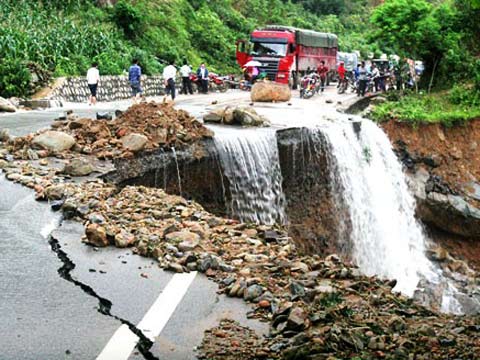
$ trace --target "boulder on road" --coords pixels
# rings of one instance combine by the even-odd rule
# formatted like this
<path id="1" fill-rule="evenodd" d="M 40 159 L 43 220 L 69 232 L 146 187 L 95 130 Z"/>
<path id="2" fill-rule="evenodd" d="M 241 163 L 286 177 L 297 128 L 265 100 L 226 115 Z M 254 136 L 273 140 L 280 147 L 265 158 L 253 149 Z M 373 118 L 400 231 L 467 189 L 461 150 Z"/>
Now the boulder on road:
<path id="1" fill-rule="evenodd" d="M 122 146 L 126 149 L 135 152 L 143 150 L 148 142 L 148 138 L 145 136 L 140 134 L 134 133 L 121 137 L 120 141 L 122 142 Z"/>
<path id="2" fill-rule="evenodd" d="M 72 148 L 76 142 L 74 138 L 70 135 L 66 133 L 57 131 L 47 131 L 38 135 L 34 138 L 32 142 L 35 146 L 48 150 L 56 152 L 60 152 Z"/>
<path id="3" fill-rule="evenodd" d="M 8 100 L 1 97 L 0 98 L 0 112 L 16 112 L 16 107 L 9 101 Z"/>
<path id="4" fill-rule="evenodd" d="M 285 102 L 291 100 L 291 91 L 288 85 L 284 84 L 280 84 L 275 82 L 264 81 L 262 82 L 256 82 L 253 86 L 251 90 L 251 100 L 254 102 Z"/>
<path id="5" fill-rule="evenodd" d="M 212 110 L 212 111 L 204 116 L 204 121 L 207 122 L 221 123 L 229 125 L 252 126 L 266 126 L 270 125 L 269 121 L 264 116 L 260 115 L 256 112 L 254 108 L 245 106 L 241 106 L 233 107 L 228 106 L 224 108 L 223 107 Z"/>

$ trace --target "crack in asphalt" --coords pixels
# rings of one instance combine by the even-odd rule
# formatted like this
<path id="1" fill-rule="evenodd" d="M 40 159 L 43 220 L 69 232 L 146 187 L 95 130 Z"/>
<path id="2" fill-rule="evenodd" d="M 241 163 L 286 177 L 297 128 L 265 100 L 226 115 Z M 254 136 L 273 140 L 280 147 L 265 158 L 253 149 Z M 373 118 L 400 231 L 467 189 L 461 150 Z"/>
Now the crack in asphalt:
<path id="1" fill-rule="evenodd" d="M 50 234 L 48 240 L 52 251 L 56 254 L 58 258 L 63 264 L 57 271 L 60 277 L 68 281 L 81 288 L 84 293 L 97 299 L 99 304 L 97 311 L 104 315 L 116 319 L 129 328 L 139 339 L 136 348 L 146 360 L 160 360 L 152 354 L 150 350 L 154 343 L 144 335 L 143 332 L 130 322 L 122 318 L 111 313 L 112 303 L 110 300 L 102 297 L 95 292 L 92 287 L 77 280 L 72 277 L 71 272 L 76 266 L 68 256 L 66 252 L 63 251 L 58 240 Z"/>

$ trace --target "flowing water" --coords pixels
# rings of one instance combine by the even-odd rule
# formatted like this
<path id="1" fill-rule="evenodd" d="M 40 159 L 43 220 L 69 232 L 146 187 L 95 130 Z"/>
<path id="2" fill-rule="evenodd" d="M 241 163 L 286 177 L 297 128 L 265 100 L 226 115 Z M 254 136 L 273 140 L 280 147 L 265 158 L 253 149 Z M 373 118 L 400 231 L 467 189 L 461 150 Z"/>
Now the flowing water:
<path id="1" fill-rule="evenodd" d="M 414 217 L 415 202 L 408 190 L 405 176 L 385 133 L 372 122 L 364 119 L 361 124 L 361 131 L 355 133 L 352 123 L 345 121 L 332 122 L 320 129 L 327 139 L 331 150 L 328 155 L 332 164 L 330 168 L 332 181 L 341 189 L 340 196 L 346 206 L 351 223 L 350 238 L 353 245 L 353 258 L 359 267 L 368 275 L 378 275 L 397 280 L 397 290 L 412 296 L 422 275 L 430 279 L 435 276 L 430 263 L 425 255 L 425 237 L 421 227 Z"/>
<path id="2" fill-rule="evenodd" d="M 228 205 L 229 214 L 242 221 L 269 224 L 278 223 L 282 224 L 286 222 L 285 207 L 285 199 L 282 188 L 282 180 L 276 136 L 275 131 L 270 129 L 254 129 L 221 131 L 221 129 L 216 129 L 215 142 L 221 165 L 228 180 L 231 200 Z"/>
<path id="3" fill-rule="evenodd" d="M 397 280 L 395 290 L 411 296 L 430 292 L 434 289 L 441 289 L 439 302 L 445 312 L 461 313 L 462 309 L 458 300 L 458 287 L 444 277 L 441 270 L 428 260 L 425 253 L 427 240 L 422 228 L 415 218 L 415 201 L 408 188 L 406 177 L 385 133 L 371 121 L 356 119 L 356 129 L 351 120 L 339 115 L 332 122 L 323 119 L 305 126 L 300 144 L 304 145 L 303 136 L 310 136 L 306 158 L 292 159 L 300 165 L 320 152 L 327 152 L 328 166 L 330 174 L 331 191 L 336 203 L 334 210 L 340 218 L 338 229 L 338 246 L 348 251 L 350 256 L 364 273 Z M 265 224 L 286 223 L 285 204 L 286 200 L 282 190 L 282 179 L 276 134 L 273 129 L 230 130 L 215 129 L 215 143 L 223 172 L 228 180 L 231 200 L 228 206 L 230 214 L 240 220 Z"/>

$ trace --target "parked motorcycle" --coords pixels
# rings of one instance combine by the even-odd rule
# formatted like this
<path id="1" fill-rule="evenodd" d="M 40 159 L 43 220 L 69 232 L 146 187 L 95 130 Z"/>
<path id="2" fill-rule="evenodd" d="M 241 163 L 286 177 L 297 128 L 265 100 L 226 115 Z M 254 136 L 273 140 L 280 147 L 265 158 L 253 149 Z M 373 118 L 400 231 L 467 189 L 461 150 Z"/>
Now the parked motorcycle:
<path id="1" fill-rule="evenodd" d="M 223 92 L 227 91 L 227 86 L 226 82 L 228 77 L 222 77 L 214 73 L 209 73 L 209 91 L 213 91 L 214 92 L 216 91 Z M 191 81 L 194 92 L 198 92 L 201 87 L 200 79 L 199 78 L 195 73 L 191 73 L 190 76 L 190 81 Z"/>
<path id="2" fill-rule="evenodd" d="M 300 81 L 300 98 L 308 99 L 312 97 L 314 94 L 319 92 L 320 81 L 319 80 L 318 75 L 314 74 L 309 74 L 311 75 L 305 75 Z"/>

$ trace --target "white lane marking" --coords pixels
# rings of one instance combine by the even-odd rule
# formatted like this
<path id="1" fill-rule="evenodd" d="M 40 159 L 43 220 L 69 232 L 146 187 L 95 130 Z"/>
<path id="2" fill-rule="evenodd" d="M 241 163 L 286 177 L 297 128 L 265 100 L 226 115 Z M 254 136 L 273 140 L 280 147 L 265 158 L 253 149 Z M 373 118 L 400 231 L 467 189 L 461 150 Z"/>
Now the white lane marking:
<path id="1" fill-rule="evenodd" d="M 191 272 L 189 273 L 175 274 L 154 303 L 137 326 L 147 338 L 153 341 L 158 336 L 165 326 L 196 276 L 197 272 Z M 126 325 L 122 325 L 114 334 L 96 360 L 127 360 L 137 344 L 139 339 Z"/>

